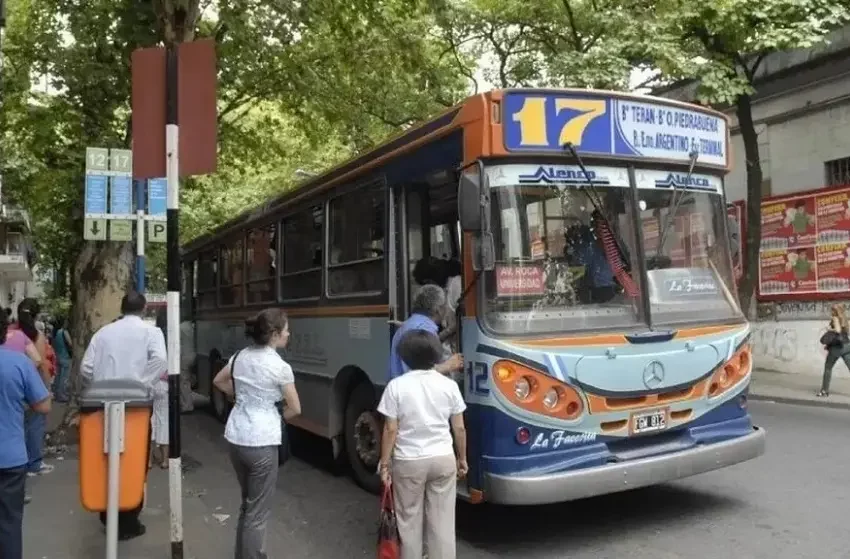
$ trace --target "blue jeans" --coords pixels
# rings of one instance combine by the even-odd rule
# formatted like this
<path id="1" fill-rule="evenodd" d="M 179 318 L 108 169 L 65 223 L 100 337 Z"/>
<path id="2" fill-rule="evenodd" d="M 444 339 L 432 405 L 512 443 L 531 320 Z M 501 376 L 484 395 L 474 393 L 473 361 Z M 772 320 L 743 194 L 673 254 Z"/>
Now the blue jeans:
<path id="1" fill-rule="evenodd" d="M 0 556 L 4 559 L 22 559 L 23 555 L 22 526 L 24 508 L 26 475 L 24 467 L 6 469 L 0 469 Z"/>
<path id="2" fill-rule="evenodd" d="M 65 360 L 59 359 L 57 365 L 57 372 L 52 386 L 52 390 L 56 402 L 68 402 L 67 383 L 70 372 L 71 364 L 71 360 Z"/>
<path id="3" fill-rule="evenodd" d="M 35 412 L 28 412 L 25 421 L 25 433 L 27 452 L 28 457 L 27 472 L 34 473 L 39 472 L 42 466 L 43 448 L 46 426 L 46 416 Z"/>

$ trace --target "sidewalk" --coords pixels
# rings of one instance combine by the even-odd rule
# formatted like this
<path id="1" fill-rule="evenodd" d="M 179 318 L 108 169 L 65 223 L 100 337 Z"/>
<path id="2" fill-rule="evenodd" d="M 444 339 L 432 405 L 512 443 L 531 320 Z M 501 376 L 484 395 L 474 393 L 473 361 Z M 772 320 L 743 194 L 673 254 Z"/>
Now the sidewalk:
<path id="1" fill-rule="evenodd" d="M 785 403 L 843 409 L 850 409 L 850 381 L 836 365 L 831 385 L 830 396 L 826 398 L 819 398 L 814 395 L 820 390 L 821 377 L 809 375 L 800 375 L 780 373 L 763 370 L 754 370 L 750 390 L 750 399 L 755 400 L 761 400 Z"/>
<path id="2" fill-rule="evenodd" d="M 28 559 L 74 559 L 104 557 L 105 553 L 105 533 L 96 514 L 84 511 L 79 504 L 78 483 L 79 462 L 76 455 L 77 447 L 71 447 L 62 455 L 48 457 L 46 461 L 55 466 L 55 470 L 47 475 L 26 480 L 33 501 L 26 506 L 24 520 L 24 556 Z M 229 520 L 233 511 L 211 510 L 203 501 L 197 491 L 184 487 L 183 511 L 184 517 L 184 531 L 196 537 L 185 543 L 185 559 L 215 559 L 227 557 L 233 545 L 232 529 L 222 529 Z M 146 536 L 125 542 L 119 542 L 119 556 L 134 559 L 159 559 L 170 557 L 168 493 L 168 473 L 158 469 L 151 472 L 148 482 L 147 505 L 140 518 L 147 528 Z"/>

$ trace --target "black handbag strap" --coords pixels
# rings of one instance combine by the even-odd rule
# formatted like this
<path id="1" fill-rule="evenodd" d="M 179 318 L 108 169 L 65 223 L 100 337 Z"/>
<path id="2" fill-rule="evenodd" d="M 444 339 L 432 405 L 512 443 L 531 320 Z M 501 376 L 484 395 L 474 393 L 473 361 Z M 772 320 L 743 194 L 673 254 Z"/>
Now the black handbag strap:
<path id="1" fill-rule="evenodd" d="M 235 370 L 235 366 L 238 356 L 242 350 L 238 350 L 234 355 L 231 364 L 231 376 L 233 393 L 234 401 L 235 403 L 236 395 L 236 387 Z"/>

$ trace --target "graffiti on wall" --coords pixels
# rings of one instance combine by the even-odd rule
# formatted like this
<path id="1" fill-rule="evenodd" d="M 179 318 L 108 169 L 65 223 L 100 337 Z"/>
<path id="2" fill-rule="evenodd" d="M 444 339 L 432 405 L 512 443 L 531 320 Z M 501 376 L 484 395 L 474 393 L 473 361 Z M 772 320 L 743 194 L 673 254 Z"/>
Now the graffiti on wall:
<path id="1" fill-rule="evenodd" d="M 761 357 L 787 363 L 796 360 L 798 356 L 798 335 L 796 327 L 786 327 L 780 324 L 761 323 L 754 329 L 752 341 L 754 358 Z"/>

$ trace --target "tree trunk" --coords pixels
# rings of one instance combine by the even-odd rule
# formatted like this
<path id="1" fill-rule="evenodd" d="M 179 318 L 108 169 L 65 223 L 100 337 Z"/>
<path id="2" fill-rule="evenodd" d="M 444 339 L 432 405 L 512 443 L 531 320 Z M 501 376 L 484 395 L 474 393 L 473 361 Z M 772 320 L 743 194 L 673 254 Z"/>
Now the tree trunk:
<path id="1" fill-rule="evenodd" d="M 72 304 L 68 325 L 73 347 L 73 361 L 68 381 L 69 393 L 71 401 L 62 423 L 62 429 L 75 423 L 80 386 L 79 377 L 80 364 L 87 346 L 92 336 L 98 329 L 120 316 L 120 303 L 123 296 L 132 284 L 133 252 L 131 243 L 100 242 L 87 242 L 77 258 L 71 278 L 71 288 Z"/>
<path id="2" fill-rule="evenodd" d="M 752 315 L 752 305 L 754 292 L 758 278 L 761 231 L 761 208 L 763 175 L 760 158 L 758 139 L 752 113 L 752 100 L 750 95 L 741 95 L 736 102 L 736 109 L 739 126 L 744 145 L 747 182 L 747 209 L 746 252 L 746 265 L 741 283 L 740 294 L 742 309 L 747 315 Z"/>

